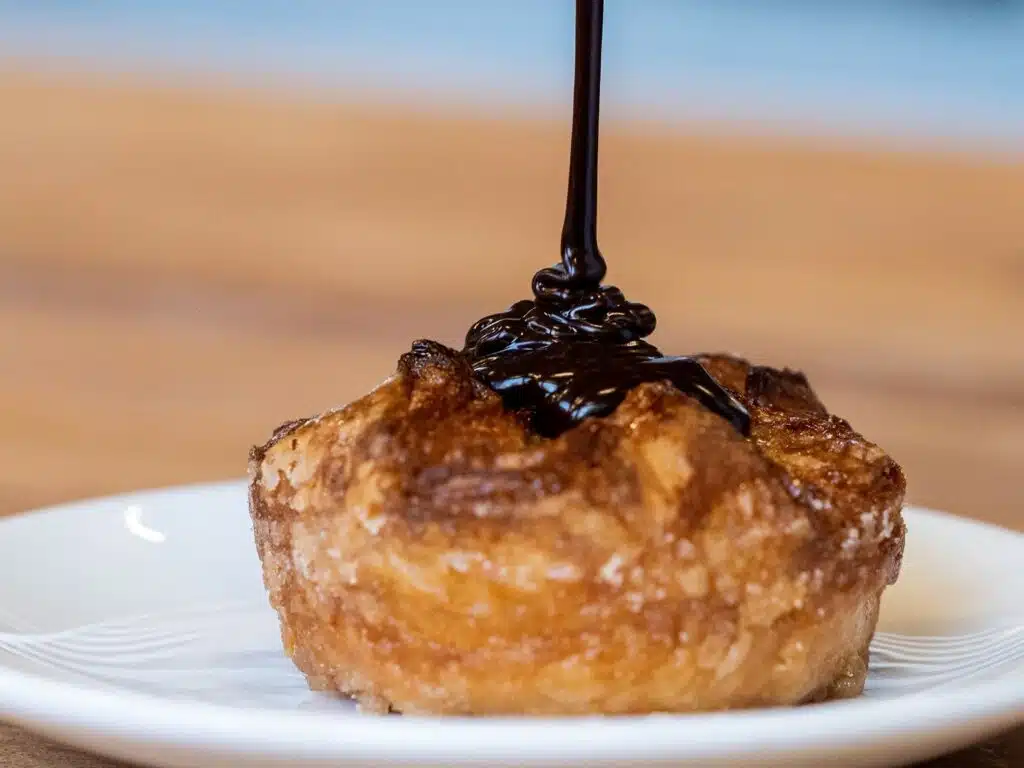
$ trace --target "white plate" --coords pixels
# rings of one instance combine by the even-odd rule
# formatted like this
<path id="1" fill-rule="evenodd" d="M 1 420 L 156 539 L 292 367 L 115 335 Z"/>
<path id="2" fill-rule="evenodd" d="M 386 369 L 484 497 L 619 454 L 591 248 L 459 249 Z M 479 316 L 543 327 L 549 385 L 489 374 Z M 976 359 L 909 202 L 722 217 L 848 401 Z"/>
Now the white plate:
<path id="1" fill-rule="evenodd" d="M 267 606 L 251 535 L 244 484 L 234 483 L 154 491 L 63 506 L 0 523 L 0 717 L 64 741 L 112 756 L 164 766 L 225 765 L 514 765 L 749 766 L 890 765 L 929 757 L 985 737 L 1024 719 L 1024 536 L 931 511 L 907 509 L 907 554 L 899 583 L 887 593 L 867 691 L 857 700 L 783 709 L 705 715 L 558 719 L 443 719 L 360 716 L 348 703 L 310 693 L 281 651 L 275 614 Z"/>

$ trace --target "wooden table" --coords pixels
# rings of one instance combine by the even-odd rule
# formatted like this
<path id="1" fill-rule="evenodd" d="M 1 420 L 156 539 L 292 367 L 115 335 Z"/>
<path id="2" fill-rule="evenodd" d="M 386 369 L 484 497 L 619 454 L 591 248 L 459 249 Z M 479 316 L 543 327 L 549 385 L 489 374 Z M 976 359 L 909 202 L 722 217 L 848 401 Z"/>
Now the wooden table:
<path id="1" fill-rule="evenodd" d="M 190 89 L 48 77 L 10 69 L 0 75 L 0 320 L 0 515 L 75 497 L 242 474 L 247 448 L 280 422 L 354 397 L 387 375 L 412 338 L 429 336 L 457 345 L 470 321 L 526 295 L 533 270 L 556 260 L 566 171 L 567 129 L 564 119 L 435 114 L 272 93 Z M 601 241 L 615 283 L 659 313 L 658 344 L 671 352 L 724 349 L 805 370 L 827 404 L 892 453 L 909 474 L 910 500 L 1023 530 L 1024 382 L 1024 164 L 1005 158 L 889 151 L 636 124 L 607 126 L 602 146 Z M 0 765 L 14 767 L 108 765 L 0 727 Z M 935 765 L 1024 766 L 1024 731 Z"/>

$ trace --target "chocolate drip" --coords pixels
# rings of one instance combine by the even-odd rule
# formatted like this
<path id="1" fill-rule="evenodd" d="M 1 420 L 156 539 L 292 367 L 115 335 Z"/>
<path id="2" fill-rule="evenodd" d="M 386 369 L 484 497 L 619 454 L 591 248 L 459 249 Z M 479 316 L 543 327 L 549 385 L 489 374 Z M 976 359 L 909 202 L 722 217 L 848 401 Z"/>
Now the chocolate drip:
<path id="1" fill-rule="evenodd" d="M 464 351 L 478 377 L 502 395 L 507 408 L 527 413 L 534 429 L 543 436 L 555 436 L 586 418 L 608 415 L 621 403 L 630 389 L 644 382 L 669 381 L 745 434 L 749 432 L 749 416 L 741 403 L 715 381 L 695 358 L 666 356 L 644 339 L 653 332 L 657 320 L 648 306 L 628 301 L 618 288 L 601 285 L 607 269 L 596 240 L 597 160 L 603 0 L 577 0 L 574 106 L 566 214 L 561 243 L 561 264 L 539 271 L 533 279 L 534 300 L 519 301 L 507 311 L 481 319 L 468 332 Z"/>

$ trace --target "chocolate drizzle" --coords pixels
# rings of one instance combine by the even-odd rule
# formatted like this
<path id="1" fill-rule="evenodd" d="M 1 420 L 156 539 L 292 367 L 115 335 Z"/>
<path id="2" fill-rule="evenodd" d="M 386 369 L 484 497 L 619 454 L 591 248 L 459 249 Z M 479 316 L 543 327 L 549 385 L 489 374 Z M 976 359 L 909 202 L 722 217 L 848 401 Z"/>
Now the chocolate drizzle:
<path id="1" fill-rule="evenodd" d="M 534 300 L 519 301 L 508 310 L 479 320 L 468 332 L 464 351 L 478 377 L 501 395 L 507 408 L 527 414 L 533 428 L 543 436 L 555 436 L 587 418 L 608 415 L 621 403 L 630 389 L 644 382 L 669 381 L 745 434 L 749 433 L 749 416 L 740 402 L 716 382 L 697 360 L 687 357 L 667 357 L 644 339 L 655 329 L 656 317 L 646 305 L 628 301 L 617 287 L 601 285 L 607 270 L 596 241 L 597 163 L 603 0 L 577 0 L 574 106 L 566 214 L 561 243 L 562 263 L 538 272 L 533 279 Z"/>

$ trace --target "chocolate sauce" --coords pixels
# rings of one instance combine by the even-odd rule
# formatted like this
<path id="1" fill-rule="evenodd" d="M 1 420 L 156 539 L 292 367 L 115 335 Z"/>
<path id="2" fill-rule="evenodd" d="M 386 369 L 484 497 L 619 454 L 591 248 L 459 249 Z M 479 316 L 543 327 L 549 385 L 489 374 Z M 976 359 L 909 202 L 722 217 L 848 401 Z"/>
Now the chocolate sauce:
<path id="1" fill-rule="evenodd" d="M 465 351 L 477 376 L 502 396 L 506 407 L 526 414 L 534 430 L 545 436 L 556 436 L 586 418 L 608 415 L 621 403 L 630 389 L 644 382 L 667 381 L 734 425 L 743 434 L 749 433 L 749 415 L 741 403 L 715 381 L 698 361 L 689 357 L 668 357 L 643 339 L 655 329 L 656 319 L 649 307 L 628 301 L 617 287 L 601 285 L 607 266 L 598 248 L 596 234 L 597 190 L 597 163 L 603 0 L 577 0 L 574 103 L 567 202 L 561 242 L 561 264 L 539 271 L 533 278 L 534 299 L 517 302 L 508 311 L 480 319 L 467 333 Z"/>

